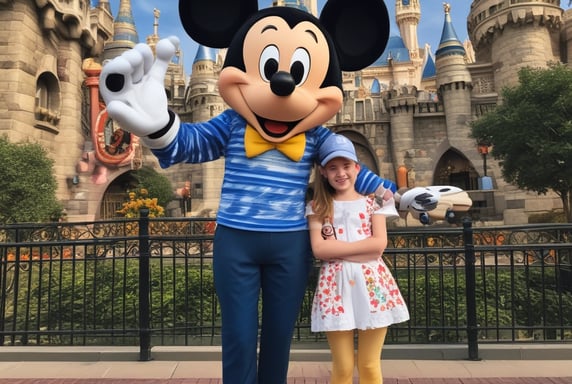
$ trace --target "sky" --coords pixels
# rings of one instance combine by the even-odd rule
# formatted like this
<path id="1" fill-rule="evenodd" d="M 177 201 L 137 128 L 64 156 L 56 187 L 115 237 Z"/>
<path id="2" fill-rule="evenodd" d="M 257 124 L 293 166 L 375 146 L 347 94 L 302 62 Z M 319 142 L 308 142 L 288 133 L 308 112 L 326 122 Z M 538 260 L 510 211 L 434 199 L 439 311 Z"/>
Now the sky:
<path id="1" fill-rule="evenodd" d="M 185 72 L 191 74 L 192 65 L 197 49 L 197 44 L 187 36 L 180 22 L 178 14 L 178 0 L 131 0 L 133 15 L 138 33 L 140 42 L 145 42 L 147 36 L 153 34 L 153 26 L 154 20 L 153 11 L 156 7 L 160 12 L 158 35 L 163 38 L 173 35 L 178 36 L 181 42 Z M 418 27 L 418 43 L 421 48 L 427 43 L 431 46 L 433 55 L 438 47 L 444 22 L 443 0 L 420 0 L 421 8 L 421 20 Z M 451 16 L 457 36 L 462 43 L 468 38 L 466 27 L 466 21 L 470 8 L 471 0 L 447 0 L 451 5 Z M 399 35 L 399 31 L 395 22 L 395 0 L 386 0 L 386 5 L 389 11 L 391 23 L 390 28 L 390 35 Z M 120 0 L 110 0 L 113 16 L 117 15 Z M 266 8 L 272 4 L 272 0 L 259 0 L 259 8 Z M 318 11 L 320 11 L 325 1 L 318 0 Z"/>

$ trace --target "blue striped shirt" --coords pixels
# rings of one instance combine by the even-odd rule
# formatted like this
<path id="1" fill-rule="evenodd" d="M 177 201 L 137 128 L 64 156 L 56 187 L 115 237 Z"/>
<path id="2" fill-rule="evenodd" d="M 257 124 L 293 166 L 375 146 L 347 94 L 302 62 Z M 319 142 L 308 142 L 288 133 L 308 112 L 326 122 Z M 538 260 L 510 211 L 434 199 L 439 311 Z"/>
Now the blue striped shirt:
<path id="1" fill-rule="evenodd" d="M 306 132 L 306 145 L 304 154 L 301 160 L 297 162 L 291 160 L 275 149 L 266 152 L 253 158 L 246 158 L 244 147 L 244 136 L 247 122 L 233 110 L 226 111 L 205 123 L 182 123 L 176 139 L 165 148 L 153 151 L 163 169 L 177 163 L 202 163 L 225 157 L 225 168 L 219 208 L 217 214 L 217 223 L 230 227 L 245 230 L 276 232 L 307 230 L 307 222 L 304 215 L 305 209 L 305 197 L 312 168 L 317 159 L 318 149 L 321 144 L 332 132 L 323 126 L 316 127 Z M 366 169 L 357 176 L 356 189 L 363 194 L 372 193 L 383 183 L 389 188 L 393 187 L 393 183 L 385 181 L 370 171 Z"/>

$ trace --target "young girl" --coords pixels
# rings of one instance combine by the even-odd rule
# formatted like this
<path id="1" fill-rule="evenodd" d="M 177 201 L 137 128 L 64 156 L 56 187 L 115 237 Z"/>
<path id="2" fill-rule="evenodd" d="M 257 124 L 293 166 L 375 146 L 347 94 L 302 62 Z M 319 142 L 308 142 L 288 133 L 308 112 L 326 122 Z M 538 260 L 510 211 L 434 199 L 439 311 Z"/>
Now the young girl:
<path id="1" fill-rule="evenodd" d="M 331 349 L 332 361 L 331 384 L 349 384 L 353 383 L 354 361 L 354 329 L 358 334 L 357 363 L 360 384 L 379 384 L 383 382 L 380 361 L 388 325 L 409 320 L 408 310 L 394 279 L 382 258 L 382 254 L 387 245 L 386 216 L 394 214 L 393 204 L 389 204 L 390 209 L 379 207 L 374 198 L 361 195 L 354 188 L 355 179 L 360 169 L 354 147 L 350 140 L 340 135 L 332 135 L 322 146 L 314 182 L 314 200 L 308 204 L 307 211 L 312 249 L 315 257 L 323 261 L 313 302 L 311 327 L 313 332 L 325 332 Z"/>

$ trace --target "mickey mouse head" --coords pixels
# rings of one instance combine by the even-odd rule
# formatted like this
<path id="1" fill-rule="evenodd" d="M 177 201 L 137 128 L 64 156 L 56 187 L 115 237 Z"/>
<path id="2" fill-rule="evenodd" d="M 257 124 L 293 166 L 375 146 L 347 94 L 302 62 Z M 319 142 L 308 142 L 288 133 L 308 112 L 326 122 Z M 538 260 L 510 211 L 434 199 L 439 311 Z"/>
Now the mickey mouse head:
<path id="1" fill-rule="evenodd" d="M 244 117 L 247 121 L 266 141 L 279 143 L 328 121 L 339 111 L 343 100 L 341 72 L 359 70 L 371 64 L 383 53 L 389 36 L 389 18 L 386 6 L 382 0 L 330 0 L 325 4 L 319 19 L 306 12 L 290 7 L 274 7 L 258 10 L 257 0 L 179 0 L 179 12 L 182 23 L 189 36 L 202 45 L 217 48 L 228 48 L 224 64 L 219 79 L 219 91 L 226 103 Z"/>

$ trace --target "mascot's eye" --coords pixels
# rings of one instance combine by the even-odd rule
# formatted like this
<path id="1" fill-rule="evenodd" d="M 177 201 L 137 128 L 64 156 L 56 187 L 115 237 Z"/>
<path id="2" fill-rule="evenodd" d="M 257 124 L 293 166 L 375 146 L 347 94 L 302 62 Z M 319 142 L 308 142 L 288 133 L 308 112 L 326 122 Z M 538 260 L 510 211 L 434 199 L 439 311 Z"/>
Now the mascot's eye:
<path id="1" fill-rule="evenodd" d="M 278 71 L 279 57 L 279 52 L 277 46 L 271 45 L 265 48 L 262 52 L 260 57 L 259 68 L 260 74 L 263 80 L 269 82 L 271 77 Z"/>
<path id="2" fill-rule="evenodd" d="M 297 48 L 293 55 L 290 68 L 290 72 L 297 86 L 304 83 L 308 76 L 310 68 L 310 57 L 307 51 L 302 48 Z"/>

